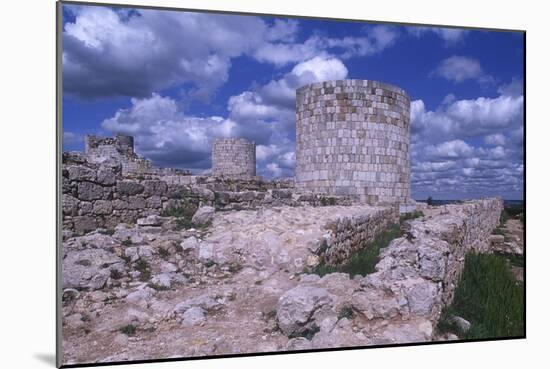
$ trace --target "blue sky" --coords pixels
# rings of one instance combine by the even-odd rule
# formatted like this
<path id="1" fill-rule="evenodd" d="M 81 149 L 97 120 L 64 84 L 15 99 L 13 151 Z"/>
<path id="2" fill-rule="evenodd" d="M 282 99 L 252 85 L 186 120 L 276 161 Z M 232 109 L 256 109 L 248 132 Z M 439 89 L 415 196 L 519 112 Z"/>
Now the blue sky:
<path id="1" fill-rule="evenodd" d="M 411 127 L 412 193 L 415 199 L 435 198 L 446 199 L 500 196 L 506 199 L 523 199 L 523 72 L 524 46 L 522 33 L 470 30 L 287 18 L 260 17 L 89 6 L 63 5 L 63 110 L 64 150 L 83 150 L 84 134 L 111 135 L 121 133 L 134 135 L 138 153 L 153 160 L 157 165 L 188 168 L 199 174 L 209 169 L 211 141 L 214 137 L 241 136 L 256 141 L 258 174 L 268 177 L 293 176 L 295 128 L 294 90 L 301 85 L 324 80 L 350 78 L 378 80 L 394 84 L 406 90 L 411 98 Z"/>

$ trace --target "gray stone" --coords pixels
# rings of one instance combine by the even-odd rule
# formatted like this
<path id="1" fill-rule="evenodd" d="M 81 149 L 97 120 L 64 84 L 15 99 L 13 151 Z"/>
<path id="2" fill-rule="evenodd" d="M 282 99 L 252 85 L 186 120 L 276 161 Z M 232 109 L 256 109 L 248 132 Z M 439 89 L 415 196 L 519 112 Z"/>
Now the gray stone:
<path id="1" fill-rule="evenodd" d="M 282 332 L 288 336 L 299 335 L 311 328 L 313 324 L 312 317 L 315 312 L 324 305 L 333 303 L 333 297 L 326 289 L 308 286 L 298 286 L 288 291 L 280 297 L 276 307 L 276 313 L 278 325 Z"/>
<path id="2" fill-rule="evenodd" d="M 167 190 L 167 185 L 165 181 L 157 180 L 145 180 L 140 183 L 143 185 L 144 191 L 145 194 L 150 196 L 154 195 L 159 196 L 163 196 L 166 194 Z"/>
<path id="3" fill-rule="evenodd" d="M 182 318 L 182 324 L 188 326 L 193 326 L 198 325 L 202 323 L 206 320 L 205 313 L 205 312 L 201 307 L 195 306 L 188 309 L 183 313 Z"/>
<path id="4" fill-rule="evenodd" d="M 144 186 L 137 182 L 131 181 L 117 181 L 116 188 L 117 188 L 117 192 L 122 195 L 129 196 L 139 194 L 143 192 L 144 190 Z"/>
<path id="5" fill-rule="evenodd" d="M 163 220 L 160 216 L 156 215 L 150 215 L 144 218 L 141 218 L 137 220 L 137 224 L 140 226 L 150 226 L 157 227 L 162 225 Z"/>
<path id="6" fill-rule="evenodd" d="M 98 227 L 96 221 L 95 217 L 85 216 L 76 216 L 73 221 L 74 227 L 74 231 L 78 233 L 83 233 L 95 230 Z"/>
<path id="7" fill-rule="evenodd" d="M 63 288 L 89 289 L 93 290 L 102 288 L 109 277 L 112 268 L 123 268 L 124 264 L 123 260 L 114 254 L 104 249 L 94 249 L 68 251 L 62 261 L 62 282 Z"/>
<path id="8" fill-rule="evenodd" d="M 89 201 L 93 200 L 102 199 L 104 194 L 103 187 L 97 184 L 90 182 L 78 182 L 78 197 L 80 200 Z"/>
<path id="9" fill-rule="evenodd" d="M 201 206 L 195 213 L 192 218 L 192 222 L 199 225 L 205 225 L 212 221 L 212 220 L 214 216 L 215 210 L 213 207 L 209 206 Z"/>
<path id="10" fill-rule="evenodd" d="M 105 200 L 98 200 L 94 202 L 93 207 L 93 212 L 94 214 L 103 215 L 107 215 L 112 213 L 112 205 L 111 201 Z"/>
<path id="11" fill-rule="evenodd" d="M 67 166 L 66 168 L 68 172 L 68 176 L 70 180 L 75 181 L 88 181 L 93 182 L 96 178 L 96 172 L 93 170 L 84 166 L 78 165 L 80 166 Z"/>
<path id="12" fill-rule="evenodd" d="M 459 316 L 453 316 L 452 315 L 451 320 L 456 326 L 463 334 L 467 333 L 470 329 L 471 327 L 471 323 L 467 320 Z"/>
<path id="13" fill-rule="evenodd" d="M 207 294 L 204 294 L 199 296 L 182 302 L 177 304 L 174 308 L 174 312 L 177 314 L 181 314 L 193 307 L 199 307 L 206 311 L 211 312 L 216 312 L 221 310 L 225 306 L 223 302 L 220 300 Z"/>
<path id="14" fill-rule="evenodd" d="M 438 302 L 437 289 L 437 285 L 431 282 L 426 281 L 424 282 L 417 283 L 408 291 L 407 298 L 411 314 L 416 314 L 422 316 L 427 316 L 431 314 L 433 306 Z"/>
<path id="15" fill-rule="evenodd" d="M 151 280 L 152 283 L 162 288 L 169 289 L 171 286 L 171 278 L 170 274 L 166 273 L 162 273 L 164 274 L 159 274 L 154 276 Z"/>
<path id="16" fill-rule="evenodd" d="M 182 248 L 182 251 L 186 252 L 190 252 L 195 250 L 198 248 L 199 244 L 198 240 L 193 236 L 187 238 L 179 244 Z"/>
<path id="17" fill-rule="evenodd" d="M 102 167 L 97 173 L 97 177 L 96 181 L 101 184 L 105 186 L 111 186 L 115 184 L 116 182 L 116 175 L 112 170 L 108 169 L 103 169 Z"/>

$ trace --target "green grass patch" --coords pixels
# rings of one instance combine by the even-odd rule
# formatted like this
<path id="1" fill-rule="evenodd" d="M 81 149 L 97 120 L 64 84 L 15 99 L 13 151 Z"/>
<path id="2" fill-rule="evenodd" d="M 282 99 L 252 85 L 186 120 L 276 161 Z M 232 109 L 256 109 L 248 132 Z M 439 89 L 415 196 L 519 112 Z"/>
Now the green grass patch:
<path id="1" fill-rule="evenodd" d="M 172 217 L 176 217 L 176 225 L 175 229 L 178 231 L 185 229 L 206 229 L 211 225 L 211 221 L 205 224 L 197 224 L 192 222 L 192 218 L 196 211 L 198 207 L 197 206 L 188 204 L 187 206 L 179 206 L 169 207 L 165 209 L 161 212 L 161 216 Z"/>
<path id="2" fill-rule="evenodd" d="M 411 212 L 403 214 L 400 217 L 400 223 L 402 223 L 408 220 L 416 219 L 417 218 L 425 216 L 423 212 L 419 210 L 415 210 L 414 212 Z"/>
<path id="3" fill-rule="evenodd" d="M 140 280 L 144 282 L 149 280 L 151 276 L 151 274 L 149 264 L 146 260 L 142 259 L 140 259 L 136 262 L 135 266 L 135 270 L 139 271 L 140 273 Z"/>
<path id="4" fill-rule="evenodd" d="M 442 332 L 452 332 L 464 339 L 481 339 L 505 337 L 523 336 L 525 327 L 524 316 L 524 288 L 523 283 L 516 281 L 510 269 L 508 261 L 502 255 L 489 255 L 468 253 L 466 257 L 464 269 L 456 290 L 452 304 L 443 310 L 437 329 Z M 462 317 L 471 323 L 471 329 L 465 334 L 459 331 L 449 319 L 454 315 Z"/>
<path id="5" fill-rule="evenodd" d="M 133 336 L 136 332 L 136 327 L 133 325 L 131 323 L 120 328 L 119 331 L 124 334 L 128 336 Z"/>
<path id="6" fill-rule="evenodd" d="M 310 272 L 322 276 L 331 273 L 340 272 L 347 273 L 351 276 L 358 275 L 364 275 L 369 274 L 375 271 L 375 266 L 378 261 L 380 249 L 387 247 L 392 240 L 402 236 L 400 224 L 391 223 L 386 229 L 378 234 L 374 240 L 366 245 L 360 250 L 350 257 L 344 264 L 334 266 L 322 263 L 317 266 Z"/>

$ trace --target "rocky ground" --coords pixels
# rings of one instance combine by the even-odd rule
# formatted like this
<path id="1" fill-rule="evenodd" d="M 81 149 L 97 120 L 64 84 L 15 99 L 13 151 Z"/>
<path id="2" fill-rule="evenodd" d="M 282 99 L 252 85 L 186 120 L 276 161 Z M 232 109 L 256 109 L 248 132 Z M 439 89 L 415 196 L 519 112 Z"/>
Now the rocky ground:
<path id="1" fill-rule="evenodd" d="M 334 273 L 321 277 L 308 273 L 309 268 L 319 263 L 319 250 L 332 242 L 346 244 L 349 239 L 330 238 L 358 219 L 363 222 L 387 210 L 380 207 L 358 206 L 288 207 L 232 212 L 214 212 L 212 208 L 200 208 L 193 220 L 196 228 L 179 230 L 176 218 L 152 216 L 138 220 L 137 225 L 119 224 L 113 232 L 100 230 L 81 236 L 66 239 L 63 243 L 63 363 L 69 364 L 213 355 L 414 342 L 446 338 L 434 336 L 434 326 L 445 295 L 442 291 L 443 281 L 452 270 L 449 257 L 450 244 L 441 239 L 449 227 L 457 228 L 468 215 L 459 207 L 434 211 L 427 216 L 408 223 L 405 236 L 394 240 L 381 254 L 375 273 L 363 277 Z"/>

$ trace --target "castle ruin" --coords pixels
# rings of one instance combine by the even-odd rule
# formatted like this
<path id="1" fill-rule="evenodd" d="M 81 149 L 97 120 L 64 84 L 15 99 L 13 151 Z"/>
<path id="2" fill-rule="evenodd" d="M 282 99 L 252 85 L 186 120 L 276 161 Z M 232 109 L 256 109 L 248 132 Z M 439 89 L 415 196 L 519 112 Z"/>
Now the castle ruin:
<path id="1" fill-rule="evenodd" d="M 130 136 L 118 134 L 113 138 L 109 137 L 104 137 L 93 135 L 85 135 L 85 154 L 88 160 L 92 163 L 101 163 L 107 161 L 112 161 L 121 164 L 123 173 L 133 173 L 148 172 L 152 170 L 153 166 L 151 161 L 137 155 L 134 150 L 134 138 Z"/>
<path id="2" fill-rule="evenodd" d="M 304 86 L 297 90 L 296 107 L 296 168 L 295 177 L 297 189 L 336 195 L 355 195 L 360 202 L 371 204 L 392 204 L 407 203 L 410 199 L 410 166 L 409 153 L 410 99 L 406 92 L 398 87 L 375 81 L 351 79 L 316 83 Z"/>

